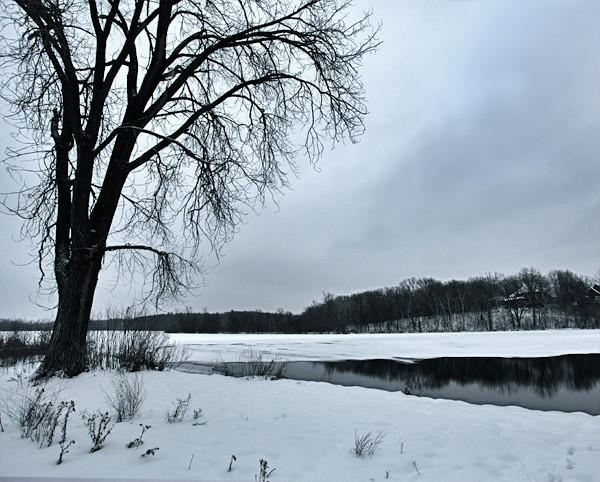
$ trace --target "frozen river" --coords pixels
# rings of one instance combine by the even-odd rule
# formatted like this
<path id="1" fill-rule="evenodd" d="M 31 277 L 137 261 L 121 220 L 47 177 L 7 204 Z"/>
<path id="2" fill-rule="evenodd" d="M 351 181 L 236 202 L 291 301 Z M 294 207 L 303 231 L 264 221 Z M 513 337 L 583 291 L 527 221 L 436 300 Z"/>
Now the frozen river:
<path id="1" fill-rule="evenodd" d="M 189 360 L 211 364 L 217 361 L 239 361 L 244 351 L 250 349 L 265 356 L 274 356 L 287 361 L 327 361 L 407 358 L 416 359 L 447 357 L 539 357 L 572 354 L 600 354 L 600 330 L 549 330 L 545 331 L 437 333 L 409 334 L 331 334 L 283 335 L 245 334 L 171 334 L 174 341 L 188 345 L 190 352 Z"/>

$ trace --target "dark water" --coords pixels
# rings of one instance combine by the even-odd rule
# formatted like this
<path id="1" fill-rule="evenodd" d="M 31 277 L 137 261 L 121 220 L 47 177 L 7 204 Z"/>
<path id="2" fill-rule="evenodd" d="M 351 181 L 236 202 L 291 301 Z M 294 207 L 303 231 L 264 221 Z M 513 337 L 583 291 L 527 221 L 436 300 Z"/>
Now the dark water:
<path id="1" fill-rule="evenodd" d="M 567 412 L 579 411 L 594 415 L 600 415 L 600 354 L 589 354 L 534 358 L 462 357 L 450 357 L 409 361 L 405 360 L 378 360 L 323 362 L 289 362 L 283 378 L 310 381 L 318 381 L 347 386 L 357 386 L 394 391 L 403 391 L 413 395 L 464 401 L 476 404 L 490 404 L 502 406 L 514 405 L 536 410 L 555 410 Z"/>

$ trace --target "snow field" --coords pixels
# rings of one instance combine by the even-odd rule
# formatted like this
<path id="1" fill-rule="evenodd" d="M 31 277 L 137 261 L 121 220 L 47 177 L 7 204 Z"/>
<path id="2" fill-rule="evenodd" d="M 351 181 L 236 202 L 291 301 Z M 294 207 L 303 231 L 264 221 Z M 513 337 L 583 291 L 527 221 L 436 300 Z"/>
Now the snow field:
<path id="1" fill-rule="evenodd" d="M 476 406 L 461 402 L 435 400 L 355 387 L 340 387 L 323 383 L 234 379 L 216 375 L 195 375 L 173 371 L 144 373 L 144 385 L 147 395 L 140 419 L 116 424 L 101 450 L 90 455 L 91 442 L 80 415 L 83 410 L 108 409 L 101 388 L 108 390 L 114 373 L 88 373 L 71 380 L 59 399 L 75 399 L 77 411 L 69 424 L 68 439 L 76 439 L 62 465 L 55 465 L 60 450 L 56 442 L 50 447 L 39 449 L 33 441 L 20 439 L 18 429 L 3 419 L 6 431 L 0 434 L 0 476 L 91 477 L 252 481 L 259 471 L 259 459 L 265 459 L 275 470 L 270 481 L 356 481 L 385 480 L 387 470 L 390 480 L 533 480 L 537 481 L 558 480 L 595 481 L 600 470 L 600 418 L 580 413 L 539 412 L 513 407 Z M 356 458 L 352 452 L 355 432 L 386 433 L 380 448 L 372 458 Z M 183 422 L 167 424 L 163 415 L 175 399 L 185 397 L 189 391 L 193 397 L 189 412 Z M 126 444 L 140 435 L 139 422 L 153 426 L 144 435 L 144 445 L 137 449 L 127 449 Z M 206 425 L 193 426 L 192 410 L 202 407 Z M 152 447 L 160 447 L 155 456 L 141 458 L 141 453 Z M 2 390 L 11 389 L 11 383 L 2 375 Z M 232 472 L 226 472 L 232 455 L 237 456 Z"/>

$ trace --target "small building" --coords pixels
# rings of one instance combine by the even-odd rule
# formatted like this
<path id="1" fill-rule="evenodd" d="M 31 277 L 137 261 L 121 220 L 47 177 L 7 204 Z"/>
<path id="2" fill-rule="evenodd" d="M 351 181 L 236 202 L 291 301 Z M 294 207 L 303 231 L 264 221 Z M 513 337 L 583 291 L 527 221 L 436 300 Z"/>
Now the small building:
<path id="1" fill-rule="evenodd" d="M 600 305 L 600 285 L 596 284 L 595 284 L 587 291 L 586 295 L 591 302 L 596 305 Z"/>
<path id="2" fill-rule="evenodd" d="M 510 306 L 531 307 L 536 308 L 545 306 L 553 301 L 553 297 L 548 291 L 531 291 L 523 284 L 521 288 L 504 299 L 503 302 Z"/>

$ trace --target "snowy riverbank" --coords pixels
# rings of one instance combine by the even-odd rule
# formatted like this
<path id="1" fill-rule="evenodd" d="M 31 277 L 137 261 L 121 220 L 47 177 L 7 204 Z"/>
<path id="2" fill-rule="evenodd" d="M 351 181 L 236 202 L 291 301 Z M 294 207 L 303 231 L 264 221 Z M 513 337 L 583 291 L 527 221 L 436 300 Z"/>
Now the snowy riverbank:
<path id="1" fill-rule="evenodd" d="M 77 412 L 69 423 L 68 438 L 76 440 L 61 465 L 56 465 L 60 450 L 56 441 L 47 449 L 20 438 L 18 429 L 2 416 L 5 432 L 0 434 L 0 477 L 16 476 L 65 478 L 70 477 L 219 480 L 252 482 L 259 473 L 260 458 L 276 469 L 269 481 L 357 481 L 388 480 L 595 481 L 600 470 L 600 417 L 579 413 L 542 412 L 513 407 L 476 406 L 461 402 L 412 397 L 399 393 L 310 382 L 249 380 L 174 372 L 144 372 L 143 381 L 147 396 L 138 419 L 116 424 L 100 451 L 90 454 L 91 442 L 80 415 L 82 411 L 107 410 L 104 391 L 110 392 L 114 372 L 88 373 L 67 381 L 59 399 L 75 400 Z M 192 335 L 175 335 L 195 343 L 193 357 L 211 362 L 215 354 L 234 358 L 249 345 L 262 352 L 281 353 L 292 359 L 371 357 L 419 357 L 450 354 L 504 356 L 537 356 L 599 351 L 600 331 L 470 334 L 389 335 L 256 336 Z M 374 457 L 358 458 L 352 453 L 356 433 L 361 433 L 386 434 Z M 167 424 L 164 417 L 176 398 L 186 397 L 189 392 L 193 397 L 188 415 L 181 423 Z M 144 436 L 144 446 L 128 450 L 125 445 L 139 436 L 141 423 L 153 426 Z M 4 371 L 0 378 L 1 394 L 16 390 L 11 371 Z M 201 408 L 205 425 L 193 425 L 192 410 Z M 141 457 L 147 448 L 160 447 L 154 456 Z M 236 456 L 231 473 L 228 469 L 232 454 Z"/>

